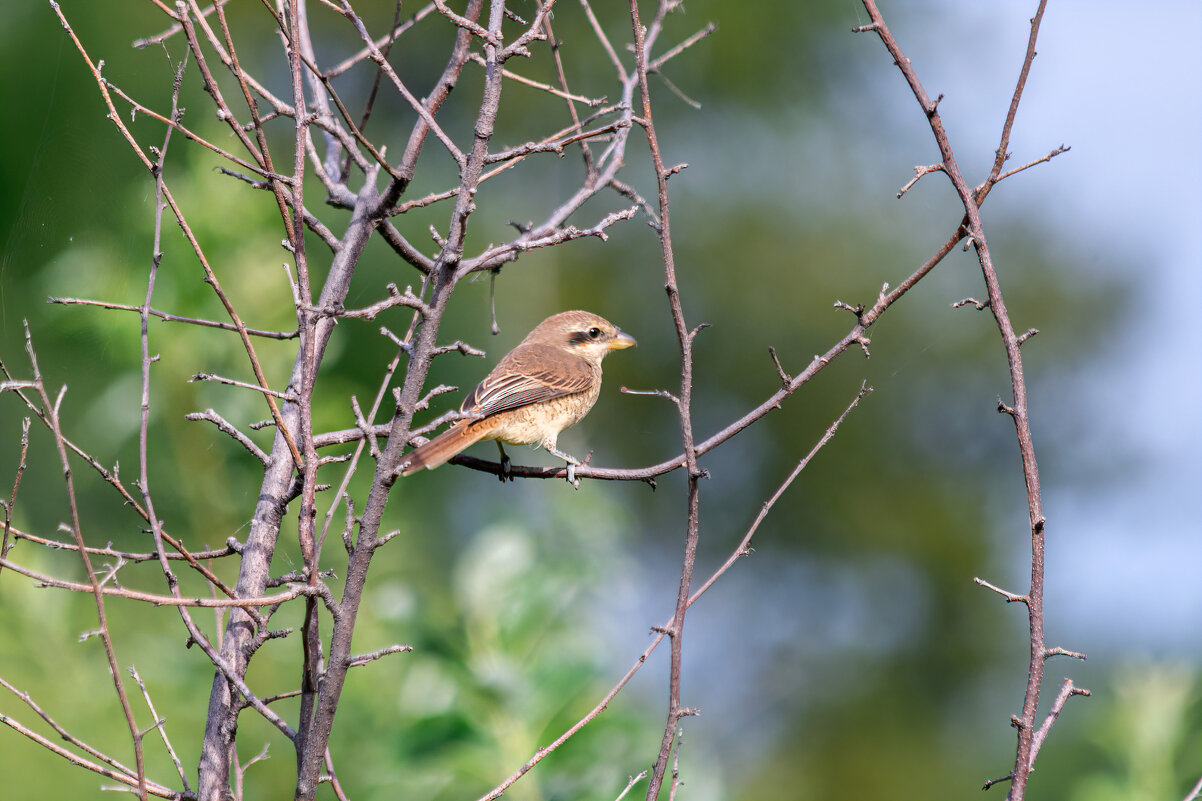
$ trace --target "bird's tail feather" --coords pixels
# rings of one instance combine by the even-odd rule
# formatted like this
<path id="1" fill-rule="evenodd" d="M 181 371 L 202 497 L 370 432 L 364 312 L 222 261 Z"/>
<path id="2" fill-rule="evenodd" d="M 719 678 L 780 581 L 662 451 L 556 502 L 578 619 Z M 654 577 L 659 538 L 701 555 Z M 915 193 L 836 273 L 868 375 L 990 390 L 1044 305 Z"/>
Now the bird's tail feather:
<path id="1" fill-rule="evenodd" d="M 401 477 L 408 476 L 422 469 L 433 469 L 441 465 L 473 444 L 483 439 L 488 430 L 487 426 L 475 424 L 469 421 L 461 421 L 414 450 L 406 456 L 400 469 Z"/>

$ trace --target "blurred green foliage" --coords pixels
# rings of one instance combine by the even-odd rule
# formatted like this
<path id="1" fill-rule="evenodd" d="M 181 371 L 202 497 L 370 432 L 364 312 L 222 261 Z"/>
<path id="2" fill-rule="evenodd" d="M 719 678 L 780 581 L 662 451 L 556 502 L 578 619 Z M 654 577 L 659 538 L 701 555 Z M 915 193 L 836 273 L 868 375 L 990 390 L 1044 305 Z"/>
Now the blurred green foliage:
<path id="1" fill-rule="evenodd" d="M 704 713 L 687 724 L 681 766 L 689 799 L 961 798 L 1009 768 L 1025 670 L 1025 618 L 970 582 L 975 574 L 1020 586 L 1025 566 L 1005 561 L 1026 522 L 1012 431 L 991 413 L 1007 381 L 992 319 L 948 304 L 982 291 L 973 258 L 958 251 L 872 330 L 872 360 L 849 352 L 771 416 L 704 460 L 702 578 L 730 552 L 764 499 L 866 381 L 877 388 L 769 517 L 744 561 L 690 613 L 684 700 Z M 374 562 L 354 646 L 361 652 L 404 641 L 415 648 L 351 672 L 331 746 L 351 798 L 460 799 L 487 791 L 591 708 L 645 646 L 647 629 L 665 620 L 674 594 L 684 505 L 679 475 L 648 487 L 525 481 L 503 486 L 487 476 L 449 467 L 396 485 L 387 526 L 401 532 Z M 796 372 L 846 332 L 852 319 L 831 302 L 870 303 L 883 282 L 897 283 L 942 242 L 960 218 L 949 192 L 925 182 L 899 207 L 897 178 L 932 151 L 916 121 L 906 130 L 879 108 L 874 135 L 838 136 L 856 81 L 881 81 L 843 34 L 861 19 L 847 2 L 738 4 L 693 0 L 670 20 L 660 51 L 714 20 L 719 31 L 664 68 L 665 77 L 704 106 L 696 111 L 656 81 L 656 117 L 669 161 L 691 165 L 672 180 L 675 245 L 688 318 L 714 324 L 697 340 L 696 421 L 706 436 L 776 389 L 768 345 Z M 0 62 L 15 123 L 3 127 L 0 166 L 0 357 L 17 376 L 27 375 L 21 320 L 27 318 L 49 385 L 69 384 L 63 411 L 68 435 L 131 480 L 137 470 L 138 324 L 131 313 L 44 304 L 49 295 L 141 303 L 152 247 L 153 185 L 107 121 L 94 84 L 48 7 L 20 1 L 0 36 Z M 667 402 L 619 394 L 616 387 L 674 388 L 680 371 L 653 231 L 637 220 L 596 239 L 529 254 L 500 272 L 495 287 L 502 335 L 490 337 L 487 278 L 460 287 L 442 334 L 487 348 L 491 361 L 549 312 L 581 306 L 606 315 L 639 338 L 640 348 L 609 360 L 606 392 L 586 424 L 564 436 L 564 448 L 612 465 L 652 464 L 679 451 L 678 423 Z M 1116 660 L 1063 668 L 1095 696 L 1072 701 L 1042 753 L 1029 798 L 1172 799 L 1194 781 L 1201 738 L 1198 668 Z M 153 323 L 152 485 L 165 526 L 195 549 L 244 536 L 259 485 L 254 460 L 206 424 L 182 422 L 185 413 L 211 407 L 241 426 L 267 416 L 252 393 L 187 380 L 197 370 L 250 379 L 237 337 L 179 325 Z M 91 598 L 41 588 L 7 571 L 0 575 L 0 675 L 32 696 L 74 734 L 133 762 L 97 640 L 74 641 L 95 625 Z M 216 157 L 175 137 L 167 176 L 225 287 L 250 326 L 293 329 L 274 201 L 214 171 Z M 1028 360 L 1032 384 L 1089 358 L 1089 342 L 1121 308 L 1122 287 L 1096 279 L 1083 286 L 1076 265 L 1050 262 L 1040 221 L 1002 217 L 990 229 L 1018 325 L 1044 329 Z M 659 653 L 599 719 L 506 794 L 519 799 L 611 798 L 655 756 L 667 660 Z M 213 671 L 198 649 L 186 650 L 177 612 L 112 600 L 117 656 L 142 674 L 192 781 Z M 165 110 L 180 44 L 134 51 L 128 42 L 166 27 L 149 4 L 75 3 L 65 10 L 107 77 L 148 104 Z M 320 429 L 352 427 L 351 394 L 366 405 L 393 350 L 376 327 L 404 328 L 408 316 L 393 312 L 375 322 L 342 321 L 323 365 L 314 415 Z M 468 250 L 507 239 L 509 222 L 540 218 L 582 175 L 574 154 L 531 161 L 483 188 Z M 8 730 L 0 734 L 5 798 L 97 797 L 100 781 Z M 155 306 L 176 314 L 221 319 L 223 312 L 173 223 L 166 224 Z M 51 536 L 68 513 L 50 438 L 35 426 L 15 523 Z M 77 466 L 86 537 L 92 544 L 149 550 L 142 524 L 96 476 Z M 294 776 L 290 746 L 250 713 L 238 733 L 243 764 L 269 743 L 269 758 L 246 771 L 246 798 L 282 797 Z M 575 92 L 613 95 L 608 65 L 574 5 L 564 4 L 554 20 Z M 496 144 L 515 145 L 538 135 L 563 105 L 525 87 L 507 86 Z M 394 51 L 394 63 L 420 87 L 437 77 L 451 31 L 431 19 Z M 267 645 L 252 663 L 250 682 L 266 696 L 296 686 L 300 645 L 293 637 Z M 366 253 L 347 305 L 377 301 L 386 282 L 416 283 L 416 275 L 378 243 Z M 285 80 L 260 8 L 230 4 L 244 57 L 262 59 L 273 81 Z M 188 124 L 229 148 L 235 143 L 210 115 L 193 66 L 183 87 Z M 0 395 L 0 488 L 14 471 L 23 406 Z M 368 131 L 399 152 L 413 115 L 387 95 Z M 468 135 L 480 74 L 470 66 L 443 118 L 455 136 Z M 74 556 L 21 543 L 11 555 L 34 570 L 80 578 Z M 431 380 L 469 387 L 488 367 L 478 360 L 445 356 Z M 454 173 L 430 144 L 411 196 L 446 187 Z M 322 46 L 343 54 L 356 46 L 348 28 L 314 2 Z M 259 341 L 258 354 L 273 381 L 288 374 L 296 343 Z M 1036 432 L 1051 453 L 1074 424 L 1041 407 Z M 441 205 L 397 221 L 415 243 L 446 219 Z M 280 574 L 299 567 L 294 520 L 285 526 L 275 564 Z M 151 776 L 170 785 L 174 770 L 152 735 L 146 745 Z M 154 565 L 124 569 L 123 583 L 162 592 Z M 626 178 L 651 195 L 642 146 L 632 146 Z M 628 25 L 620 4 L 595 4 L 616 43 Z M 551 81 L 552 62 L 539 47 L 521 72 Z M 143 145 L 161 144 L 161 129 L 143 115 L 133 125 Z M 337 512 L 323 567 L 341 573 Z M 391 5 L 360 3 L 375 30 L 388 24 Z M 36 716 L 6 693 L 0 710 L 32 726 Z M 580 225 L 626 203 L 616 198 L 586 207 Z M 314 271 L 323 271 L 325 246 L 308 241 Z M 361 102 L 366 86 L 346 78 L 338 88 Z M 1053 697 L 1059 674 L 1052 662 L 1045 699 Z M 217 616 L 194 612 L 210 632 Z M 232 582 L 234 564 L 214 568 Z"/>

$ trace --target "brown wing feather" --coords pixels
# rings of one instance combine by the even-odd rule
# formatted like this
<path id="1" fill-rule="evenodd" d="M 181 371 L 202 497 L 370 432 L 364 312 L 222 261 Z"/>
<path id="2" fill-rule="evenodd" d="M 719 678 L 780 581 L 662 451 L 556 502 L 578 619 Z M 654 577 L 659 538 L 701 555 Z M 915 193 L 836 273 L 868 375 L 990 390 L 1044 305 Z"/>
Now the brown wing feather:
<path id="1" fill-rule="evenodd" d="M 477 417 L 485 417 L 531 404 L 585 391 L 593 384 L 598 368 L 583 358 L 553 346 L 533 343 L 522 343 L 501 360 L 493 370 L 465 399 L 461 407 L 461 412 Z"/>

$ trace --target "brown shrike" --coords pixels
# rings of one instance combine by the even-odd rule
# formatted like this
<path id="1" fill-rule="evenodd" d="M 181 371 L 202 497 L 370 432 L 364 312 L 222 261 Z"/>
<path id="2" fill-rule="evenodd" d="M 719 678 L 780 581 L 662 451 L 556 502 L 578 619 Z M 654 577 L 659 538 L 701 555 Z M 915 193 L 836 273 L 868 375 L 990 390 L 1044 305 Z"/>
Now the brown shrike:
<path id="1" fill-rule="evenodd" d="M 568 480 L 576 485 L 574 468 L 580 461 L 556 447 L 557 437 L 562 431 L 580 421 L 589 412 L 599 396 L 602 379 L 602 360 L 609 351 L 635 346 L 635 340 L 602 317 L 583 311 L 568 311 L 551 316 L 538 325 L 519 345 L 509 352 L 463 401 L 460 410 L 464 417 L 444 432 L 409 453 L 402 462 L 398 473 L 404 477 L 423 469 L 434 469 L 480 440 L 496 440 L 501 453 L 503 481 L 510 463 L 501 443 L 538 445 L 568 463 Z"/>

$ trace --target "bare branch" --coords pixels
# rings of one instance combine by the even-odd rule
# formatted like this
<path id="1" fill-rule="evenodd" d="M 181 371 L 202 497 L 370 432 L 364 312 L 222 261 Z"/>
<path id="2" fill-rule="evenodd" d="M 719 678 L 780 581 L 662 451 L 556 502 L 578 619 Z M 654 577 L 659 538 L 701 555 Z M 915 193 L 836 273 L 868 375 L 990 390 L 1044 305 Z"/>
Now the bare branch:
<path id="1" fill-rule="evenodd" d="M 1039 728 L 1032 736 L 1030 762 L 1027 770 L 1034 770 L 1034 762 L 1051 728 L 1058 718 L 1069 698 L 1075 695 L 1090 696 L 1092 692 L 1083 688 L 1077 688 L 1070 679 L 1065 679 L 1062 686 L 1047 715 Z"/>
<path id="2" fill-rule="evenodd" d="M 207 421 L 216 425 L 218 429 L 232 437 L 257 459 L 260 463 L 267 466 L 269 458 L 256 443 L 210 408 L 202 412 L 192 413 L 185 415 L 185 419 L 192 421 Z"/>
<path id="3" fill-rule="evenodd" d="M 98 592 L 103 595 L 148 603 L 157 606 L 180 606 L 213 608 L 222 607 L 252 608 L 276 605 L 298 597 L 315 594 L 307 585 L 296 586 L 286 592 L 258 598 L 216 598 L 196 597 L 188 598 L 142 592 L 121 587 L 102 586 L 95 591 L 91 585 L 61 579 L 38 572 L 3 558 L 0 565 L 36 581 L 42 586 L 81 592 Z"/>
<path id="4" fill-rule="evenodd" d="M 1031 543 L 1030 591 L 1024 598 L 1029 611 L 1030 637 L 1030 658 L 1014 767 L 1008 799 L 1018 801 L 1024 798 L 1028 778 L 1033 762 L 1035 721 L 1042 684 L 1046 649 L 1044 634 L 1044 574 L 1045 518 L 1043 513 L 1040 480 L 1029 419 L 1025 376 L 1020 348 L 1022 341 L 1012 324 L 980 216 L 980 205 L 1000 175 L 1017 110 L 1035 55 L 1035 45 L 1047 0 L 1041 0 L 1033 19 L 1026 53 L 1003 129 L 993 168 L 985 183 L 974 189 L 969 187 L 962 175 L 937 110 L 938 102 L 930 100 L 912 65 L 894 38 L 873 0 L 862 0 L 872 21 L 871 30 L 877 34 L 899 68 L 926 116 L 942 157 L 942 164 L 965 209 L 965 218 L 961 227 L 974 245 L 988 292 L 990 309 L 999 328 L 1007 358 L 1013 395 L 1013 405 L 999 401 L 999 410 L 1007 412 L 1014 422 L 1027 493 Z"/>
<path id="5" fill-rule="evenodd" d="M 0 722 L 51 752 L 61 756 L 69 762 L 138 790 L 145 796 L 150 795 L 171 799 L 179 799 L 179 793 L 164 786 L 144 779 L 140 783 L 139 776 L 105 767 L 97 763 L 79 756 L 24 726 L 10 716 L 0 713 Z"/>
<path id="6" fill-rule="evenodd" d="M 295 401 L 298 397 L 291 394 L 270 389 L 263 386 L 240 381 L 209 373 L 199 372 L 190 377 L 189 382 L 202 381 L 210 381 L 260 392 L 269 397 L 274 397 L 289 401 Z"/>
<path id="7" fill-rule="evenodd" d="M 10 548 L 10 534 L 12 530 L 12 517 L 22 478 L 27 466 L 27 457 L 29 440 L 30 418 L 24 417 L 22 424 L 22 433 L 20 443 L 20 454 L 8 502 L 3 503 L 4 511 L 4 517 L 3 534 L 0 538 L 0 559 L 6 558 Z"/>
<path id="8" fill-rule="evenodd" d="M 185 794 L 191 793 L 189 784 L 181 762 L 167 735 L 163 720 L 156 711 L 148 690 L 135 667 L 130 666 L 129 671 L 142 693 L 148 709 L 155 721 L 154 728 L 158 730 L 164 745 L 178 773 Z"/>
<path id="9" fill-rule="evenodd" d="M 397 653 L 411 652 L 413 649 L 412 645 L 404 644 L 398 644 L 353 657 L 347 661 L 347 667 L 356 667 L 363 666 L 389 655 Z"/>
<path id="10" fill-rule="evenodd" d="M 817 454 L 833 437 L 845 418 L 871 390 L 866 384 L 819 440 L 763 505 L 759 513 L 728 558 L 686 601 L 690 607 L 723 575 L 740 559 L 750 553 L 750 544 L 759 526 L 780 498 Z M 590 711 L 548 746 L 541 748 L 521 767 L 478 801 L 496 801 L 505 791 L 546 757 L 598 716 L 634 676 L 668 634 L 671 619 L 663 625 L 653 629 L 657 634 L 622 677 Z"/>
<path id="11" fill-rule="evenodd" d="M 151 308 L 147 310 L 148 315 L 170 322 L 177 322 L 206 327 L 211 327 L 229 331 L 238 331 L 237 327 L 233 324 L 176 315 Z M 49 297 L 46 302 L 63 305 L 80 305 L 95 306 L 112 310 L 119 310 L 135 312 L 141 312 L 141 307 L 104 301 L 61 297 Z M 251 336 L 283 340 L 295 338 L 298 334 L 297 329 L 290 332 L 271 331 L 251 328 L 247 328 L 246 333 Z"/>

